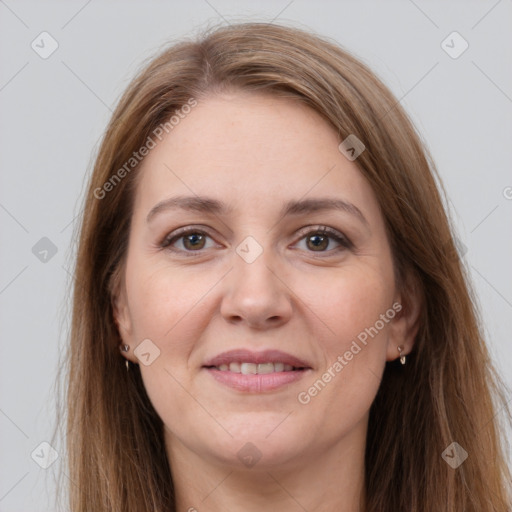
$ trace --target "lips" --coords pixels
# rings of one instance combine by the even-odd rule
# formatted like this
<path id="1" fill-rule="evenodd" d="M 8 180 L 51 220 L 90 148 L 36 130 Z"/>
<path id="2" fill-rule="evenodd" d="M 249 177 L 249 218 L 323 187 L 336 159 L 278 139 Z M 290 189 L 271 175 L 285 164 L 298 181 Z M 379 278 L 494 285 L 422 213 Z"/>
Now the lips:
<path id="1" fill-rule="evenodd" d="M 308 363 L 292 355 L 276 350 L 269 350 L 258 352 L 253 352 L 243 349 L 238 349 L 225 352 L 207 361 L 203 366 L 209 368 L 214 368 L 224 371 L 231 371 L 236 373 L 251 374 L 256 374 L 308 369 L 312 368 Z"/>
<path id="2" fill-rule="evenodd" d="M 257 363 L 245 362 L 242 361 L 238 362 L 232 362 L 229 364 L 223 364 L 213 367 L 220 371 L 228 371 L 234 373 L 240 373 L 246 375 L 262 374 L 277 373 L 285 371 L 296 371 L 301 369 L 288 364 L 286 364 L 279 362 L 268 362 L 256 364 Z"/>
<path id="3" fill-rule="evenodd" d="M 225 352 L 207 361 L 202 367 L 219 383 L 239 391 L 257 393 L 276 390 L 301 379 L 312 368 L 308 363 L 292 355 L 279 351 L 271 350 L 256 352 L 241 349 Z"/>

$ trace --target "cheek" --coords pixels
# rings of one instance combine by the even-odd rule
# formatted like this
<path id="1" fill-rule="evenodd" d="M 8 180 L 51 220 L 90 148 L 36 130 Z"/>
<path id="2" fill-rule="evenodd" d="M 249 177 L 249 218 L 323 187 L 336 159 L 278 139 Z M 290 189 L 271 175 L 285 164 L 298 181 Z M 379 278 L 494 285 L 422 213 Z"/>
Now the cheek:
<path id="1" fill-rule="evenodd" d="M 297 398 L 302 407 L 318 420 L 315 428 L 329 430 L 334 435 L 365 416 L 378 390 L 386 359 L 387 339 L 389 324 L 394 315 L 392 304 L 394 293 L 391 276 L 377 267 L 373 268 L 368 266 L 352 269 L 335 280 L 326 280 L 322 297 L 310 300 L 312 308 L 329 328 L 330 334 L 322 339 L 325 364 L 314 377 L 305 384 Z"/>
<path id="2" fill-rule="evenodd" d="M 211 319 L 206 312 L 207 296 L 208 292 L 218 280 L 211 272 L 194 273 L 190 271 L 170 266 L 161 261 L 154 263 L 147 259 L 143 261 L 142 256 L 138 262 L 135 257 L 127 263 L 126 284 L 133 329 L 134 347 L 144 339 L 151 339 L 159 349 L 159 356 L 148 366 L 139 363 L 141 374 L 147 394 L 157 412 L 167 426 L 172 426 L 173 431 L 180 431 L 180 421 L 184 421 L 188 429 L 193 431 L 197 422 L 194 418 L 201 417 L 202 411 L 190 397 L 189 391 L 191 378 L 195 374 L 191 370 L 191 355 L 197 346 L 197 341 Z M 188 412 L 177 417 L 177 410 Z M 192 419 L 185 422 L 185 417 Z"/>
<path id="3" fill-rule="evenodd" d="M 148 262 L 138 264 L 136 260 L 127 270 L 127 293 L 129 300 L 134 336 L 136 339 L 153 338 L 157 344 L 167 344 L 174 342 L 168 348 L 179 346 L 188 338 L 187 333 L 190 329 L 201 329 L 201 313 L 204 307 L 203 300 L 209 291 L 219 279 L 207 272 L 201 273 L 201 277 L 191 272 L 169 267 L 160 263 L 152 267 Z"/>
<path id="4" fill-rule="evenodd" d="M 392 305 L 394 289 L 388 276 L 378 267 L 373 268 L 369 266 L 354 266 L 350 268 L 345 268 L 337 274 L 333 272 L 326 274 L 324 278 L 313 277 L 297 281 L 297 289 L 302 290 L 302 299 L 316 316 L 318 323 L 324 324 L 329 334 L 324 340 L 330 352 L 338 353 L 360 334 L 371 328 Z M 380 321 L 378 331 L 386 331 L 387 323 L 383 328 Z"/>
<path id="5" fill-rule="evenodd" d="M 347 427 L 356 418 L 362 418 L 368 410 L 378 390 L 382 373 L 385 365 L 389 324 L 394 315 L 392 304 L 394 293 L 392 278 L 378 267 L 365 266 L 343 271 L 336 279 L 326 279 L 323 285 L 324 294 L 309 296 L 308 304 L 318 317 L 317 323 L 321 329 L 321 324 L 328 326 L 327 334 L 319 339 L 323 356 L 323 365 L 312 379 L 305 383 L 298 398 L 298 402 L 316 417 L 325 419 L 325 411 L 329 410 L 329 427 L 335 432 L 342 426 Z M 319 418 L 318 428 L 326 428 L 321 423 Z"/>

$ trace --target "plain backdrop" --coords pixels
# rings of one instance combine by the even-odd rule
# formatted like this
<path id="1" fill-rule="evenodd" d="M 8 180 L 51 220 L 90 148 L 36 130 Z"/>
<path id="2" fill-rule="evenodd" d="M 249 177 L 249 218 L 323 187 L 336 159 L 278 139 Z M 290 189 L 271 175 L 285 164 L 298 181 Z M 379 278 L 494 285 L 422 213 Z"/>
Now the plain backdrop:
<path id="1" fill-rule="evenodd" d="M 72 240 L 83 189 L 97 146 L 116 101 L 141 63 L 170 41 L 194 34 L 211 25 L 241 21 L 273 21 L 309 29 L 334 39 L 369 65 L 388 85 L 412 117 L 433 156 L 445 185 L 462 255 L 477 294 L 492 355 L 510 387 L 512 383 L 512 287 L 510 267 L 512 259 L 512 4 L 511 0 L 447 1 L 327 1 L 281 0 L 259 2 L 219 0 L 121 2 L 90 0 L 60 2 L 0 0 L 0 246 L 1 250 L 0 281 L 1 350 L 0 367 L 0 512 L 25 512 L 55 510 L 53 475 L 62 458 L 45 470 L 38 463 L 38 456 L 51 460 L 46 442 L 53 442 L 57 456 L 64 451 L 61 444 L 51 438 L 55 422 L 55 382 L 69 322 L 67 287 L 73 263 Z"/>

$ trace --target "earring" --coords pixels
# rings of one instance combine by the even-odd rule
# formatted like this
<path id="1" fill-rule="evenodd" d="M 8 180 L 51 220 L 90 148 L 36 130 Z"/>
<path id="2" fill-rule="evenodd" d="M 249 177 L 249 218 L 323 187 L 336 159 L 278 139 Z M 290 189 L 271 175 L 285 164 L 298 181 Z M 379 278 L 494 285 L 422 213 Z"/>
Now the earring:
<path id="1" fill-rule="evenodd" d="M 402 355 L 403 346 L 398 346 L 397 348 L 399 353 L 400 359 L 400 363 L 403 365 L 405 365 L 406 361 L 406 355 Z"/>
<path id="2" fill-rule="evenodd" d="M 130 347 L 130 346 L 126 344 L 122 344 L 121 346 L 120 344 L 120 350 L 125 353 L 129 351 Z M 125 362 L 126 370 L 129 371 L 130 367 L 128 359 L 125 359 Z"/>

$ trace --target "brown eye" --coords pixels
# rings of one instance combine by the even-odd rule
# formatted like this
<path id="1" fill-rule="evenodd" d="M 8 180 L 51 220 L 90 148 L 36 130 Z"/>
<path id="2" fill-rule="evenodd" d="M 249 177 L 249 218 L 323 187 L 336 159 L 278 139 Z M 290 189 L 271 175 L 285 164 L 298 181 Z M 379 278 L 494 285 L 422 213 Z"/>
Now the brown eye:
<path id="1" fill-rule="evenodd" d="M 349 239 L 341 233 L 333 229 L 326 226 L 321 226 L 312 230 L 310 227 L 309 231 L 302 232 L 302 237 L 299 242 L 299 247 L 300 248 L 309 252 L 323 253 L 327 256 L 332 255 L 340 251 L 353 248 L 353 245 Z M 305 244 L 301 247 L 300 246 L 301 244 Z"/>
<path id="2" fill-rule="evenodd" d="M 183 239 L 183 243 L 184 247 L 188 250 L 196 250 L 204 248 L 205 242 L 205 236 L 200 233 L 192 233 L 186 235 L 182 237 Z"/>
<path id="3" fill-rule="evenodd" d="M 194 229 L 185 229 L 169 235 L 161 242 L 161 247 L 177 253 L 181 253 L 185 255 L 201 251 L 201 250 L 210 248 L 213 245 L 207 246 L 208 239 L 212 238 L 206 233 L 200 230 Z"/>
<path id="4" fill-rule="evenodd" d="M 326 249 L 329 245 L 329 237 L 324 235 L 320 235 L 316 234 L 317 235 L 312 235 L 307 237 L 307 244 L 308 248 L 313 249 L 311 250 L 318 251 L 316 250 L 322 251 Z"/>

